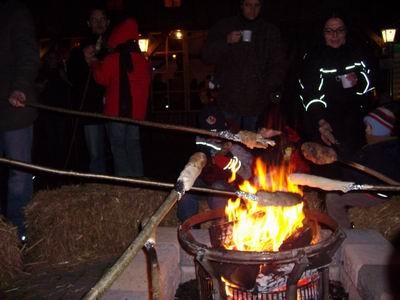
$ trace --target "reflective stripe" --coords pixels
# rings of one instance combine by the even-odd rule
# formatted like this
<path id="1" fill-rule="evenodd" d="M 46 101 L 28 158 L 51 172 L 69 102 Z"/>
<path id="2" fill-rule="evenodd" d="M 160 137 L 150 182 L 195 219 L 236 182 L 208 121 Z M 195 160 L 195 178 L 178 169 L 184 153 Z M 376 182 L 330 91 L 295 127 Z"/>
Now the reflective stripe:
<path id="1" fill-rule="evenodd" d="M 327 103 L 326 102 L 322 100 L 323 99 L 325 95 L 324 94 L 321 98 L 321 99 L 314 99 L 309 102 L 308 103 L 305 107 L 304 107 L 306 111 L 307 111 L 310 106 L 315 103 L 320 103 L 324 105 L 326 109 L 327 105 Z"/>
<path id="2" fill-rule="evenodd" d="M 324 81 L 322 77 L 320 83 L 320 84 L 318 88 L 318 91 L 321 91 L 323 84 Z"/>
<path id="3" fill-rule="evenodd" d="M 337 69 L 328 69 L 326 70 L 322 68 L 320 70 L 321 73 L 333 73 L 337 72 Z"/>
<path id="4" fill-rule="evenodd" d="M 233 156 L 230 160 L 228 164 L 223 168 L 223 170 L 227 170 L 230 169 L 232 173 L 236 173 L 240 168 L 241 166 L 241 162 L 238 158 L 237 156 Z"/>
<path id="5" fill-rule="evenodd" d="M 208 147 L 209 147 L 215 150 L 220 151 L 222 148 L 210 143 L 198 141 L 196 141 L 196 145 L 202 145 Z"/>
<path id="6" fill-rule="evenodd" d="M 299 84 L 302 89 L 304 89 L 304 85 L 302 84 L 301 79 L 297 80 L 299 81 Z"/>

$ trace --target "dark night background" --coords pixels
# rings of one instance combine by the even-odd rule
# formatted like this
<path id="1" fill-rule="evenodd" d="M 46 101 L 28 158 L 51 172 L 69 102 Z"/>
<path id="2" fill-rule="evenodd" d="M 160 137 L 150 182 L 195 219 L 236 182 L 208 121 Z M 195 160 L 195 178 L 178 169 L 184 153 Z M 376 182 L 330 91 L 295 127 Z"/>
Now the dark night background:
<path id="1" fill-rule="evenodd" d="M 355 31 L 368 34 L 374 32 L 378 35 L 381 28 L 388 26 L 397 26 L 399 21 L 397 10 L 395 6 L 396 1 L 385 0 L 381 1 L 339 0 L 319 0 L 297 1 L 291 0 L 264 0 L 263 14 L 266 18 L 279 26 L 288 39 L 299 40 L 308 40 L 317 30 L 316 22 L 323 11 L 328 7 L 339 6 L 343 8 L 351 18 Z M 182 0 L 182 6 L 178 8 L 165 8 L 163 0 L 133 0 L 125 2 L 125 12 L 136 17 L 143 32 L 181 27 L 183 29 L 206 29 L 222 17 L 237 13 L 239 6 L 239 0 Z M 79 36 L 85 33 L 85 20 L 87 8 L 94 3 L 107 3 L 107 1 L 58 0 L 39 0 L 35 1 L 25 1 L 31 8 L 35 17 L 40 37 L 61 36 Z"/>

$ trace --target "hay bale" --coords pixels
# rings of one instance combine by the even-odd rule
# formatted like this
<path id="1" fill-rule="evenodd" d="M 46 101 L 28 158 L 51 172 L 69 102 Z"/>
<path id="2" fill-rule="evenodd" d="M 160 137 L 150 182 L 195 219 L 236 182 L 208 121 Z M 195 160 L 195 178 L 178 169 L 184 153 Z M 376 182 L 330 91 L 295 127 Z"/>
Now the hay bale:
<path id="1" fill-rule="evenodd" d="M 9 284 L 19 275 L 22 273 L 23 264 L 22 261 L 21 244 L 18 235 L 16 227 L 13 226 L 5 221 L 4 217 L 0 215 L 0 288 L 6 287 Z"/>
<path id="2" fill-rule="evenodd" d="M 29 260 L 44 260 L 51 263 L 69 261 L 80 261 L 104 256 L 121 254 L 137 235 L 141 221 L 151 216 L 168 195 L 169 191 L 164 191 L 103 184 L 85 184 L 87 185 L 66 186 L 53 190 L 46 190 L 38 192 L 26 209 L 27 230 L 30 242 Z M 166 221 L 161 225 L 177 224 L 175 211 L 171 211 Z"/>
<path id="3" fill-rule="evenodd" d="M 389 240 L 393 240 L 396 234 L 400 233 L 400 195 L 390 200 L 374 206 L 366 208 L 360 207 L 354 207 L 349 209 L 349 215 L 350 219 L 354 224 L 355 228 L 365 228 L 374 229 L 380 232 L 383 236 Z"/>

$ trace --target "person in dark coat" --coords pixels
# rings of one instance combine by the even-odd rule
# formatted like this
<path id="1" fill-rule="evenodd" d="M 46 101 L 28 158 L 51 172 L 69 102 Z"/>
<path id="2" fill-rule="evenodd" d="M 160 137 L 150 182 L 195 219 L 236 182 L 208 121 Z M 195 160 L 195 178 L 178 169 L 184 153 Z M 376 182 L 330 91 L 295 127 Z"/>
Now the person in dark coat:
<path id="1" fill-rule="evenodd" d="M 107 37 L 107 33 L 110 23 L 110 21 L 105 10 L 100 7 L 95 7 L 90 10 L 87 24 L 91 32 L 89 36 L 82 42 L 81 46 L 72 50 L 67 65 L 68 78 L 72 85 L 72 96 L 74 109 L 94 113 L 103 113 L 104 108 L 105 88 L 94 80 L 93 76 L 83 54 L 83 49 L 90 45 L 94 47 L 96 58 L 101 59 L 109 52 L 106 43 Z M 84 118 L 81 122 L 83 125 L 85 140 L 89 156 L 89 170 L 94 173 L 98 173 L 103 174 L 107 172 L 106 150 L 108 146 L 104 121 L 94 118 Z"/>
<path id="2" fill-rule="evenodd" d="M 128 18 L 116 26 L 112 31 L 107 43 L 113 49 L 112 53 L 108 55 L 102 60 L 95 59 L 93 47 L 85 48 L 85 54 L 87 59 L 91 65 L 95 80 L 106 88 L 106 93 L 104 114 L 114 117 L 120 117 L 131 118 L 137 120 L 144 120 L 146 116 L 151 77 L 150 72 L 150 65 L 140 50 L 138 43 L 139 34 L 136 20 L 132 18 Z M 106 126 L 113 156 L 115 175 L 119 176 L 140 177 L 144 176 L 140 138 L 139 127 L 136 125 L 118 122 L 109 122 Z"/>
<path id="3" fill-rule="evenodd" d="M 285 52 L 279 29 L 259 16 L 263 0 L 241 0 L 241 15 L 230 17 L 222 20 L 209 30 L 208 36 L 202 51 L 202 57 L 205 62 L 216 66 L 216 80 L 220 86 L 218 98 L 218 104 L 230 124 L 237 123 L 241 129 L 256 131 L 258 118 L 265 110 L 270 101 L 282 88 L 285 75 Z"/>
<path id="4" fill-rule="evenodd" d="M 0 4 L 0 154 L 4 157 L 29 163 L 31 162 L 31 151 L 33 135 L 33 124 L 37 116 L 36 110 L 30 107 L 25 106 L 26 101 L 35 101 L 34 83 L 40 64 L 39 49 L 36 37 L 34 25 L 30 11 L 18 0 L 2 0 Z M 23 242 L 26 238 L 24 221 L 23 208 L 32 197 L 33 189 L 32 175 L 24 171 L 10 168 L 8 176 L 8 185 L 6 217 L 17 227 L 20 238 Z"/>

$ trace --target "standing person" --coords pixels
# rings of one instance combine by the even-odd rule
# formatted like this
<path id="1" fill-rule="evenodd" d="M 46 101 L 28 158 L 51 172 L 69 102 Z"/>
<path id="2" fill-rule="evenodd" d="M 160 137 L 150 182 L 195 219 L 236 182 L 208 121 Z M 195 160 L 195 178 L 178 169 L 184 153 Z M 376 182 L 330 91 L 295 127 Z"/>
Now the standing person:
<path id="1" fill-rule="evenodd" d="M 365 144 L 363 117 L 365 115 L 368 103 L 374 89 L 369 64 L 369 58 L 361 48 L 347 40 L 347 34 L 349 30 L 345 21 L 344 17 L 335 12 L 331 14 L 323 21 L 323 45 L 319 46 L 308 53 L 304 59 L 300 81 L 301 90 L 300 95 L 304 109 L 304 134 L 306 139 L 323 142 L 328 145 L 334 145 L 340 152 L 341 157 L 346 158 L 352 155 Z"/>
<path id="2" fill-rule="evenodd" d="M 63 168 L 68 147 L 68 140 L 65 135 L 66 132 L 69 128 L 69 117 L 59 113 L 44 110 L 40 112 L 38 120 L 36 121 L 34 133 L 40 133 L 39 139 L 35 139 L 33 158 L 39 163 L 56 168 Z M 68 104 L 70 95 L 70 89 L 71 85 L 67 78 L 64 60 L 59 46 L 55 42 L 42 57 L 41 66 L 36 81 L 39 101 L 43 104 L 61 108 L 68 108 Z M 53 180 L 54 176 L 46 178 Z"/>
<path id="3" fill-rule="evenodd" d="M 72 97 L 77 103 L 74 104 L 74 108 L 87 112 L 98 113 L 102 113 L 104 108 L 104 98 L 105 88 L 97 83 L 94 79 L 89 67 L 85 60 L 83 49 L 89 45 L 94 47 L 95 51 L 95 55 L 98 59 L 102 59 L 106 55 L 108 50 L 106 46 L 106 36 L 110 21 L 105 10 L 99 7 L 90 9 L 87 24 L 90 31 L 90 34 L 80 47 L 73 50 L 67 63 L 68 77 L 73 86 Z M 86 144 L 89 156 L 89 170 L 94 173 L 98 173 L 103 174 L 107 172 L 106 153 L 106 148 L 107 142 L 104 121 L 94 118 L 85 118 L 83 121 L 83 127 Z"/>
<path id="4" fill-rule="evenodd" d="M 210 30 L 202 52 L 203 61 L 216 65 L 216 79 L 220 86 L 218 99 L 218 103 L 227 120 L 231 124 L 235 123 L 243 130 L 256 131 L 258 118 L 273 98 L 278 95 L 282 87 L 285 73 L 284 49 L 279 29 L 259 17 L 263 0 L 241 0 L 241 14 L 220 21 Z"/>
<path id="5" fill-rule="evenodd" d="M 34 24 L 29 10 L 20 2 L 15 0 L 0 1 L 0 153 L 8 158 L 30 163 L 33 134 L 33 123 L 37 116 L 37 112 L 32 107 L 25 107 L 25 101 L 35 101 L 34 88 L 34 83 L 40 63 L 38 44 L 36 38 Z M 26 240 L 23 208 L 32 197 L 33 189 L 32 175 L 18 169 L 9 169 L 8 180 L 7 205 L 6 216 L 13 224 L 17 226 L 19 235 L 22 241 Z"/>
<path id="6" fill-rule="evenodd" d="M 105 108 L 104 113 L 109 116 L 118 117 L 132 118 L 136 120 L 144 120 L 146 116 L 150 82 L 151 78 L 149 64 L 140 50 L 138 43 L 138 26 L 136 20 L 132 18 L 128 18 L 113 29 L 107 43 L 114 50 L 100 62 L 95 56 L 95 50 L 93 46 L 85 48 L 85 53 L 87 61 L 91 64 L 95 80 L 106 88 Z M 139 130 L 139 126 L 126 123 L 118 122 L 108 122 L 106 126 L 113 156 L 115 176 L 141 177 L 144 175 Z"/>

